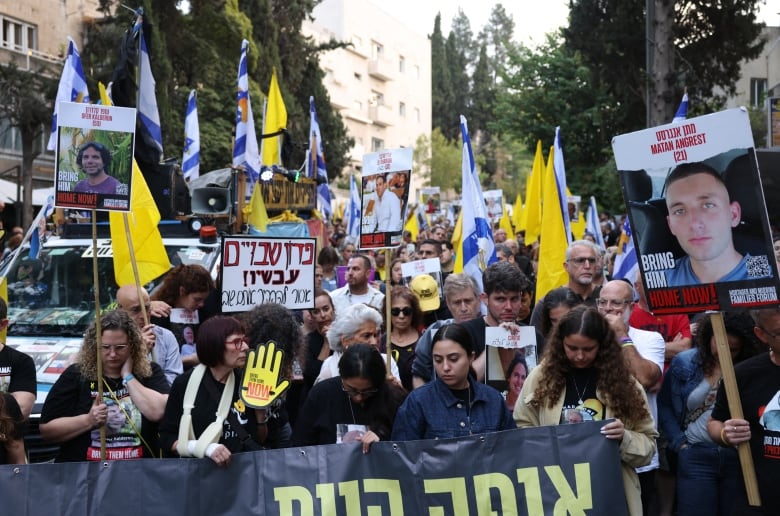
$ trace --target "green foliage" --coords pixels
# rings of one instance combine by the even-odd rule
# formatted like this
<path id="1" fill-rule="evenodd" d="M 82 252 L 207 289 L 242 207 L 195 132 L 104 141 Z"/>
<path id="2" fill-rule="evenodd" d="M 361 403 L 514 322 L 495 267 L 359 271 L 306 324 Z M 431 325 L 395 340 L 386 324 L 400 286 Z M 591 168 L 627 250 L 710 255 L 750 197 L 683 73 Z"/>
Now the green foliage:
<path id="1" fill-rule="evenodd" d="M 461 189 L 461 172 L 462 150 L 459 140 L 451 141 L 444 136 L 439 128 L 433 128 L 430 139 L 423 135 L 418 138 L 415 146 L 414 157 L 415 162 L 421 165 L 419 174 L 426 180 L 426 184 L 438 186 L 444 191 L 452 189 L 459 193 Z"/>
<path id="2" fill-rule="evenodd" d="M 434 24 L 434 29 L 431 38 L 431 66 L 432 88 L 432 128 L 438 128 L 445 134 L 452 135 L 451 127 L 458 125 L 452 121 L 457 119 L 458 113 L 453 112 L 454 93 L 447 58 L 445 43 L 441 30 L 441 15 L 437 14 Z"/>

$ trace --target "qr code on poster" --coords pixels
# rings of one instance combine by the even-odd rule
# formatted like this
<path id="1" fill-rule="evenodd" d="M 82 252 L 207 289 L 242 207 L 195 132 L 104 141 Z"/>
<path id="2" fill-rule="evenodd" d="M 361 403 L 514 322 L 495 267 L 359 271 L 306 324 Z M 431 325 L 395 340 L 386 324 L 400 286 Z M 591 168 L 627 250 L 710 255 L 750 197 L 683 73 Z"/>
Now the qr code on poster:
<path id="1" fill-rule="evenodd" d="M 761 255 L 757 256 L 749 256 L 746 261 L 746 265 L 748 277 L 753 278 L 759 278 L 772 276 L 772 271 L 770 267 L 769 261 L 766 255 Z"/>

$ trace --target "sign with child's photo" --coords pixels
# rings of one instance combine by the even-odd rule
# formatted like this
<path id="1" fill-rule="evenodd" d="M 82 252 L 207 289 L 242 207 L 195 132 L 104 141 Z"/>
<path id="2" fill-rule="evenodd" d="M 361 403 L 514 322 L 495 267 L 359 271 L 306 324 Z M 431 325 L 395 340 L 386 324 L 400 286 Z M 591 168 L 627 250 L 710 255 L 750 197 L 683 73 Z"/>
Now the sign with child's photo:
<path id="1" fill-rule="evenodd" d="M 397 247 L 401 244 L 403 225 L 406 217 L 413 150 L 409 148 L 383 150 L 379 152 L 364 155 L 361 195 L 362 206 L 359 249 L 376 249 Z"/>
<path id="2" fill-rule="evenodd" d="M 504 395 L 508 406 L 512 410 L 527 377 L 530 372 L 537 364 L 537 350 L 536 329 L 532 326 L 520 326 L 512 324 L 485 328 L 485 338 L 486 368 L 485 381 Z"/>
<path id="3" fill-rule="evenodd" d="M 633 234 L 634 244 L 650 310 L 656 314 L 695 313 L 707 310 L 743 309 L 778 305 L 778 271 L 773 250 L 770 230 L 748 113 L 742 107 L 614 137 L 613 149 Z"/>

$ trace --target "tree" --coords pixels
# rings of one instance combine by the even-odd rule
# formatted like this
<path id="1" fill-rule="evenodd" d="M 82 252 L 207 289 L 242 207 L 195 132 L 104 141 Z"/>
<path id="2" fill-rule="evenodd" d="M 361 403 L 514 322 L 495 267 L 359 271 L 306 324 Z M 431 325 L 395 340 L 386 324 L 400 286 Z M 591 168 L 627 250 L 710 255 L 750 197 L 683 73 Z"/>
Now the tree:
<path id="1" fill-rule="evenodd" d="M 453 101 L 449 115 L 449 124 L 441 129 L 449 139 L 454 140 L 459 137 L 459 126 L 457 122 L 457 116 L 462 114 L 469 118 L 471 117 L 471 109 L 470 72 L 473 68 L 475 53 L 475 46 L 469 20 L 460 7 L 458 13 L 453 20 L 451 28 L 446 44 L 446 56 L 450 77 L 451 88 L 453 92 Z"/>
<path id="2" fill-rule="evenodd" d="M 42 151 L 41 145 L 43 133 L 48 134 L 51 123 L 53 104 L 49 99 L 54 99 L 56 95 L 57 81 L 53 79 L 55 72 L 49 69 L 39 73 L 19 69 L 14 63 L 0 66 L 0 90 L 3 94 L 0 98 L 0 118 L 6 119 L 9 126 L 18 129 L 22 140 L 22 165 L 21 174 L 23 191 L 22 208 L 22 227 L 29 227 L 33 219 L 32 189 L 33 169 L 33 161 Z"/>
<path id="3" fill-rule="evenodd" d="M 512 16 L 507 13 L 502 4 L 498 3 L 493 8 L 489 19 L 486 25 L 480 33 L 480 41 L 487 45 L 488 54 L 490 58 L 489 65 L 489 72 L 491 78 L 495 83 L 503 72 L 507 65 L 508 56 L 514 45 L 513 40 L 513 36 L 515 24 Z"/>
<path id="4" fill-rule="evenodd" d="M 425 134 L 418 137 L 414 152 L 414 160 L 422 165 L 421 174 L 427 184 L 438 186 L 444 191 L 452 189 L 459 193 L 461 189 L 461 170 L 462 150 L 458 140 L 453 141 L 444 136 L 440 128 L 436 127 L 432 130 L 430 140 Z"/>
<path id="5" fill-rule="evenodd" d="M 443 134 L 449 134 L 453 116 L 453 110 L 454 94 L 447 61 L 445 42 L 441 30 L 441 17 L 440 12 L 435 18 L 433 34 L 431 36 L 431 61 L 432 93 L 432 127 L 440 129 Z"/>

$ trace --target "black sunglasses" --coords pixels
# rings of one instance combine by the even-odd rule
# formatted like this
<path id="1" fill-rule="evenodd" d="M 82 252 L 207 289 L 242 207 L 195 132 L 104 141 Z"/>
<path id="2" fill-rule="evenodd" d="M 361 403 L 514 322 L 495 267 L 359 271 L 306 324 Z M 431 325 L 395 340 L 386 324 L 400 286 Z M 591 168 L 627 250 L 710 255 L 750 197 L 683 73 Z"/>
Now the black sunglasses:
<path id="1" fill-rule="evenodd" d="M 391 308 L 391 312 L 392 316 L 399 316 L 402 312 L 404 316 L 411 316 L 413 312 L 413 309 L 409 307 L 400 308 L 394 307 L 396 308 Z"/>

